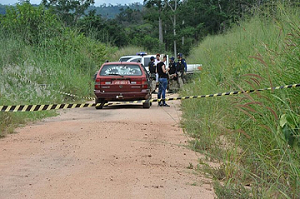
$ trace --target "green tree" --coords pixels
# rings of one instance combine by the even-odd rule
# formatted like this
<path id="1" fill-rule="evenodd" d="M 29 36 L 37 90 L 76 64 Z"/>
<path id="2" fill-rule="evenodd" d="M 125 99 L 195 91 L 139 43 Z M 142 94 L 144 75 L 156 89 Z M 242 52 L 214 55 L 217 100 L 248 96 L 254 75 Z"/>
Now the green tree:
<path id="1" fill-rule="evenodd" d="M 120 10 L 121 12 L 116 16 L 116 20 L 124 26 L 132 26 L 139 25 L 143 23 L 143 13 L 138 9 L 133 9 L 129 7 L 128 7 L 125 9 L 121 8 Z"/>
<path id="2" fill-rule="evenodd" d="M 54 11 L 59 17 L 62 21 L 64 21 L 67 25 L 71 25 L 76 24 L 78 20 L 81 16 L 85 15 L 85 11 L 90 5 L 94 4 L 94 0 L 42 0 L 42 4 Z"/>
<path id="3" fill-rule="evenodd" d="M 27 44 L 40 44 L 47 39 L 55 37 L 60 31 L 62 27 L 61 23 L 57 20 L 56 16 L 52 14 L 47 10 L 45 10 L 43 6 L 33 7 L 29 2 L 25 2 L 21 4 L 17 4 L 14 8 L 14 6 L 7 7 L 6 14 L 5 16 L 1 18 L 1 25 L 2 29 L 10 34 L 16 34 L 21 35 L 24 40 Z"/>
<path id="4" fill-rule="evenodd" d="M 121 25 L 117 20 L 109 19 L 104 19 L 99 15 L 95 15 L 95 11 L 91 11 L 88 15 L 79 20 L 77 25 L 80 30 L 87 36 L 89 36 L 100 41 L 104 43 L 108 43 L 119 47 L 124 46 L 128 44 L 127 36 L 124 29 Z"/>
<path id="5" fill-rule="evenodd" d="M 177 43 L 176 34 L 177 18 L 177 14 L 178 2 L 180 1 L 176 0 L 172 0 L 174 1 L 166 1 L 168 6 L 170 10 L 169 14 L 166 15 L 170 17 L 169 18 L 172 23 L 173 29 L 172 27 L 173 31 L 172 29 L 173 35 L 173 51 L 175 56 L 177 53 Z"/>
<path id="6" fill-rule="evenodd" d="M 158 23 L 159 37 L 160 45 L 162 44 L 164 40 L 163 39 L 163 23 L 162 18 L 163 10 L 164 10 L 166 6 L 165 1 L 159 0 L 144 0 L 146 7 L 151 8 L 153 8 L 150 10 L 157 10 L 158 12 Z"/>

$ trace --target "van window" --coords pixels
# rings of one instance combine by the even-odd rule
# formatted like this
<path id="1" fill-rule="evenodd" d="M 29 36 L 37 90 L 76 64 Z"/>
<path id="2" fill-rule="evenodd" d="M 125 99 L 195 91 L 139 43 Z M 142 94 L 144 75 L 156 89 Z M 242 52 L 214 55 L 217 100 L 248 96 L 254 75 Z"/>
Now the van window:
<path id="1" fill-rule="evenodd" d="M 145 57 L 144 60 L 145 67 L 146 65 L 147 67 L 150 61 L 150 56 L 149 58 L 147 57 Z"/>

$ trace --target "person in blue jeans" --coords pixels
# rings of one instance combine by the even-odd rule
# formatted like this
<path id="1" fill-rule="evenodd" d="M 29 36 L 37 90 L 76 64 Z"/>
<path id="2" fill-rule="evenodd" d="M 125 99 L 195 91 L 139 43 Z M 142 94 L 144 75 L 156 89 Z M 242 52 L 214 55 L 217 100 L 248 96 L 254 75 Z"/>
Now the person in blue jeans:
<path id="1" fill-rule="evenodd" d="M 167 57 L 166 54 L 163 58 L 163 60 L 157 64 L 157 71 L 159 78 L 159 84 L 158 99 L 165 99 L 166 87 L 167 89 L 168 81 L 168 71 L 165 64 Z M 158 102 L 159 107 L 160 106 L 162 106 L 171 107 L 167 104 L 166 104 L 165 100 L 162 100 Z"/>

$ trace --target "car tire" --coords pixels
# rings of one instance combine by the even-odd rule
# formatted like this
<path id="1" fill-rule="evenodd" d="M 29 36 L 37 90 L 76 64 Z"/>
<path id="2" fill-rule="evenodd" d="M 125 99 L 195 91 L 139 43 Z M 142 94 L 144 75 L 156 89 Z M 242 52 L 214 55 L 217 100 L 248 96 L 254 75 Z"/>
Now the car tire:
<path id="1" fill-rule="evenodd" d="M 151 102 L 147 101 L 143 103 L 143 108 L 149 109 L 151 105 Z"/>
<path id="2" fill-rule="evenodd" d="M 95 104 L 101 103 L 100 104 L 100 105 L 94 107 L 97 109 L 102 109 L 105 104 L 105 100 L 103 99 L 95 98 Z"/>
<path id="3" fill-rule="evenodd" d="M 95 106 L 96 109 L 99 110 L 97 109 L 102 109 L 104 107 L 101 105 L 97 106 Z"/>
<path id="4" fill-rule="evenodd" d="M 151 107 L 152 103 L 150 100 L 151 100 L 151 95 L 150 93 L 150 98 L 147 99 L 143 104 L 143 108 L 149 109 Z"/>

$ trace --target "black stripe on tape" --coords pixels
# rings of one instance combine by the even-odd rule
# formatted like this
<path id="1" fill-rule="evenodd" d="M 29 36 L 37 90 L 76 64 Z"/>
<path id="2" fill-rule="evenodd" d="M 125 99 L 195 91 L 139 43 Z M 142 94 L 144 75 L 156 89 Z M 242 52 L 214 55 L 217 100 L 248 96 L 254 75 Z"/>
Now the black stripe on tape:
<path id="1" fill-rule="evenodd" d="M 24 105 L 20 105 L 19 109 L 18 110 L 18 111 L 22 111 L 25 107 Z"/>
<path id="2" fill-rule="evenodd" d="M 38 111 L 56 109 L 77 108 L 85 107 L 89 107 L 99 105 L 97 104 L 53 104 L 51 105 L 17 105 L 7 106 L 9 105 L 0 106 L 1 108 L 0 112 L 26 111 Z M 246 93 L 250 93 L 259 91 L 270 90 L 280 89 L 291 88 L 295 88 L 300 86 L 300 84 L 294 84 L 290 85 L 280 86 L 269 88 L 259 89 L 255 90 L 241 91 L 235 91 L 231 92 L 219 93 L 214 94 L 197 96 L 181 97 L 172 98 L 158 99 L 154 99 L 137 101 L 133 101 L 123 102 L 126 103 L 130 103 L 147 102 L 145 101 L 154 102 L 159 102 L 163 100 L 178 100 L 191 99 L 200 98 L 215 97 L 219 96 L 232 95 Z M 106 103 L 105 106 L 110 105 L 116 103 Z M 119 103 L 117 104 L 121 104 L 123 103 Z"/>

